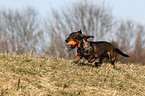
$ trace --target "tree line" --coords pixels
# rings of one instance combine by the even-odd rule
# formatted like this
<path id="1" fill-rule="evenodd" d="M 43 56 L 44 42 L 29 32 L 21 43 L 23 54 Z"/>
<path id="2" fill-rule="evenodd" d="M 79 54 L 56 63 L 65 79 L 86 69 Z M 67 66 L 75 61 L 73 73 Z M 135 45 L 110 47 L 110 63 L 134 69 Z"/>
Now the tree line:
<path id="1" fill-rule="evenodd" d="M 81 3 L 83 2 L 74 3 L 67 9 L 63 9 L 63 7 L 60 11 L 52 9 L 51 13 L 47 14 L 48 15 L 44 18 L 40 18 L 38 13 L 33 8 L 29 7 L 23 10 L 0 10 L 0 50 L 2 53 L 23 54 L 31 54 L 45 56 L 51 56 L 67 58 L 74 58 L 76 53 L 75 50 L 69 52 L 65 46 L 65 39 L 72 31 L 83 30 L 85 35 L 86 34 L 94 35 L 94 41 L 101 40 L 105 40 L 113 43 L 114 45 L 130 55 L 131 57 L 128 59 L 122 59 L 122 62 L 129 62 L 145 64 L 145 59 L 144 61 L 145 53 L 145 29 L 144 25 L 135 22 L 130 20 L 116 19 L 112 14 L 112 10 L 110 6 L 103 4 L 105 3 L 99 4 L 95 4 L 85 1 L 85 2 Z"/>

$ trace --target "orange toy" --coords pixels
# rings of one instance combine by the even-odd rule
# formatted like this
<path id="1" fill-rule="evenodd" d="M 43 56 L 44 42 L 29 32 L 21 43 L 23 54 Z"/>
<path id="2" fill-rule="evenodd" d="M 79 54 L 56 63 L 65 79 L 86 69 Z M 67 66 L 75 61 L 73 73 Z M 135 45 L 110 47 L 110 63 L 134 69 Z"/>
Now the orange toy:
<path id="1" fill-rule="evenodd" d="M 75 47 L 76 43 L 75 41 L 69 41 L 66 46 L 67 46 L 68 49 L 70 50 L 70 49 Z"/>

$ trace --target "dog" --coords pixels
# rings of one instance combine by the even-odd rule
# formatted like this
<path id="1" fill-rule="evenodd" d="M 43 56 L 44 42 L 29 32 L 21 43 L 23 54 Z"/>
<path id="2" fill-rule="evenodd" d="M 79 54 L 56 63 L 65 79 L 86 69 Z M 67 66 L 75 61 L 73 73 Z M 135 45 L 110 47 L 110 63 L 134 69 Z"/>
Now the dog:
<path id="1" fill-rule="evenodd" d="M 82 33 L 81 29 L 80 31 L 74 32 L 71 33 L 68 38 L 67 37 L 65 41 L 67 42 L 67 43 L 72 40 L 76 42 L 76 46 L 73 48 L 77 47 L 77 54 L 76 58 L 74 62 L 76 63 L 80 62 L 78 61 L 84 57 L 87 61 L 88 60 L 89 63 L 94 63 L 97 67 L 101 65 L 104 58 L 110 59 L 109 60 L 111 64 L 111 69 L 114 69 L 115 68 L 115 64 L 114 63 L 116 59 L 116 55 L 117 53 L 125 57 L 129 57 L 129 56 L 121 51 L 117 48 L 114 47 L 111 43 L 104 41 L 100 41 L 96 42 L 92 41 L 87 41 L 87 39 L 92 38 L 94 38 L 94 36 L 82 34 Z M 99 58 L 99 62 L 98 60 Z"/>

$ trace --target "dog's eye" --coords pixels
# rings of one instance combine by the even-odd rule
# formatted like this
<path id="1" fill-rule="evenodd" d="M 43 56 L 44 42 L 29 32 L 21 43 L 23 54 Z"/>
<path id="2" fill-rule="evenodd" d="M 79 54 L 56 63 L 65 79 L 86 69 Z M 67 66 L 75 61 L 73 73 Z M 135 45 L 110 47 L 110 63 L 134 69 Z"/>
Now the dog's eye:
<path id="1" fill-rule="evenodd" d="M 75 38 L 75 35 L 70 36 L 73 38 Z"/>
<path id="2" fill-rule="evenodd" d="M 72 35 L 73 38 L 75 35 Z"/>

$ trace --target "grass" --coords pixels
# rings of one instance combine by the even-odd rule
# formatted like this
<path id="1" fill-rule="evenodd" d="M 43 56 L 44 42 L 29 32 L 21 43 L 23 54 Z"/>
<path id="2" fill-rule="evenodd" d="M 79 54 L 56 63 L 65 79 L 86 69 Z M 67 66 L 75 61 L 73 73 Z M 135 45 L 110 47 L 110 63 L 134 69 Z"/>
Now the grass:
<path id="1" fill-rule="evenodd" d="M 32 96 L 79 96 L 77 95 L 84 96 L 133 96 L 131 95 L 145 96 L 145 66 L 129 64 L 126 64 L 116 63 L 116 69 L 112 70 L 110 69 L 111 65 L 105 63 L 98 68 L 97 68 L 92 65 L 87 64 L 85 65 L 80 65 L 72 63 L 72 60 L 68 60 L 61 58 L 51 58 L 53 57 L 48 58 L 38 57 L 31 55 L 23 56 L 25 55 L 16 55 L 4 54 L 0 54 L 0 95 L 5 96 L 17 96 L 21 95 Z"/>

